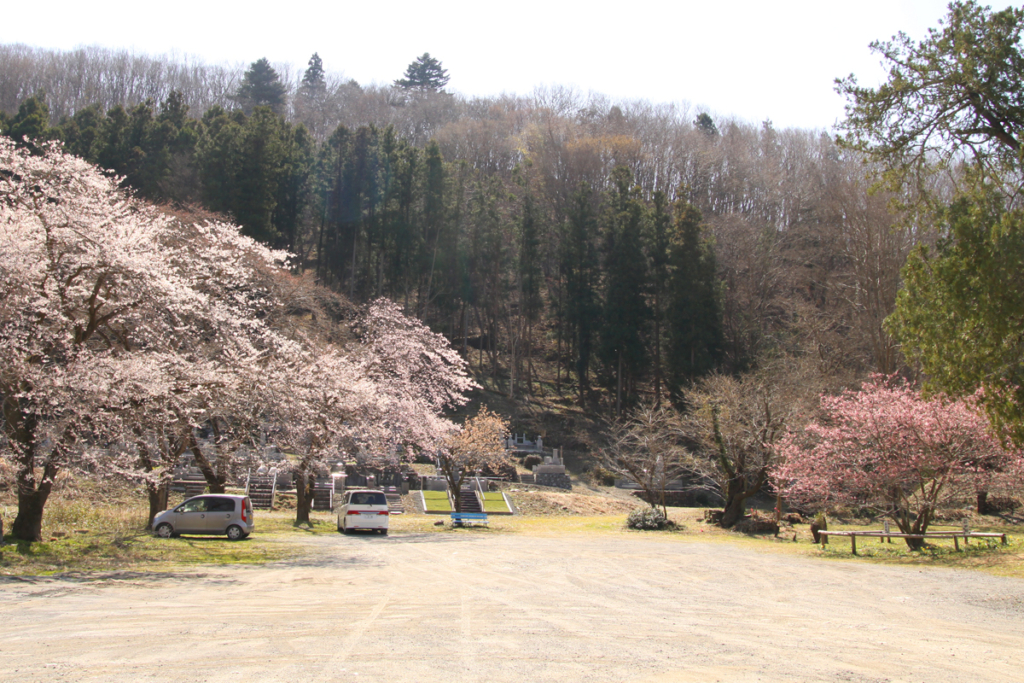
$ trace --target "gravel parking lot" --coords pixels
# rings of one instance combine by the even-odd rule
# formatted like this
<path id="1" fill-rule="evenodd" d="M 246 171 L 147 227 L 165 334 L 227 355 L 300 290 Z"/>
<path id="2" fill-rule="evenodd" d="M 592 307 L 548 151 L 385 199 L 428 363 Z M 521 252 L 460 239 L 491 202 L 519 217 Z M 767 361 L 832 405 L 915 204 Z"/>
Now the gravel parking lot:
<path id="1" fill-rule="evenodd" d="M 390 537 L 313 536 L 300 541 L 316 545 L 306 560 L 255 567 L 216 568 L 197 572 L 0 581 L 0 680 L 21 682 L 65 680 L 136 681 L 702 681 L 1019 681 L 1024 660 L 1024 581 L 948 570 L 892 567 L 765 553 L 735 545 L 646 536 L 619 538 L 599 536 L 538 537 L 467 532 L 444 534 L 395 534 Z"/>

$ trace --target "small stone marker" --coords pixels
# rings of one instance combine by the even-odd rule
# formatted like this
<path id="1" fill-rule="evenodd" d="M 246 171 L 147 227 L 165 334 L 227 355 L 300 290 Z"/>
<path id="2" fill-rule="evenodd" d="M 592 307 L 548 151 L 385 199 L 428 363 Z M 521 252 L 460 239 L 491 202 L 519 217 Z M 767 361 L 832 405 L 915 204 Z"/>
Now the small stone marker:
<path id="1" fill-rule="evenodd" d="M 884 532 L 886 536 L 886 542 L 891 543 L 891 537 L 889 536 L 890 532 L 890 522 L 886 519 L 884 522 Z"/>

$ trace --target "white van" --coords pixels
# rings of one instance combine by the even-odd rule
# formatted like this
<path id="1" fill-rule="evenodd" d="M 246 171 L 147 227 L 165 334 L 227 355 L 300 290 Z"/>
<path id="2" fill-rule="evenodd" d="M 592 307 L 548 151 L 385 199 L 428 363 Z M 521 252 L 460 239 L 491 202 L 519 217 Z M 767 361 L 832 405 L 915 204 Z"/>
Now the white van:
<path id="1" fill-rule="evenodd" d="M 344 533 L 362 529 L 374 531 L 383 535 L 387 535 L 390 515 L 386 497 L 383 491 L 377 490 L 354 490 L 346 492 L 344 502 L 338 513 L 338 531 Z"/>

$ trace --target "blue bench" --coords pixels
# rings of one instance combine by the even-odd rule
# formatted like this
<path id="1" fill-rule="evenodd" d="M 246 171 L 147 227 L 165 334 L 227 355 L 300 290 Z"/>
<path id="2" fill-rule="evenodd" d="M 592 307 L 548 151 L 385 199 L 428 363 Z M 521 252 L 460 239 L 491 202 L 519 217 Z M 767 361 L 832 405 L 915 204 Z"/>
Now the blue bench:
<path id="1" fill-rule="evenodd" d="M 451 520 L 454 526 L 463 526 L 473 524 L 479 524 L 488 525 L 488 515 L 485 513 L 467 513 L 451 512 Z"/>

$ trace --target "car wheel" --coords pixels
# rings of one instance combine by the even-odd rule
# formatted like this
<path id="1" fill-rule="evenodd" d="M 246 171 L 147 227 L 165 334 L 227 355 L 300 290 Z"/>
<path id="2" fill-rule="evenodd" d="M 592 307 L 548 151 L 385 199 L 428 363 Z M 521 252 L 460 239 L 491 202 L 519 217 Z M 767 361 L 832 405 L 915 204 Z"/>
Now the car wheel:
<path id="1" fill-rule="evenodd" d="M 381 535 L 386 536 L 388 535 L 388 530 L 386 529 L 380 529 L 379 532 Z"/>
<path id="2" fill-rule="evenodd" d="M 231 525 L 226 529 L 227 537 L 230 541 L 235 541 L 243 539 L 245 535 L 241 527 L 235 525 Z"/>
<path id="3" fill-rule="evenodd" d="M 156 527 L 155 532 L 158 537 L 163 538 L 170 538 L 174 536 L 173 528 L 170 524 L 166 523 L 161 523 Z"/>

